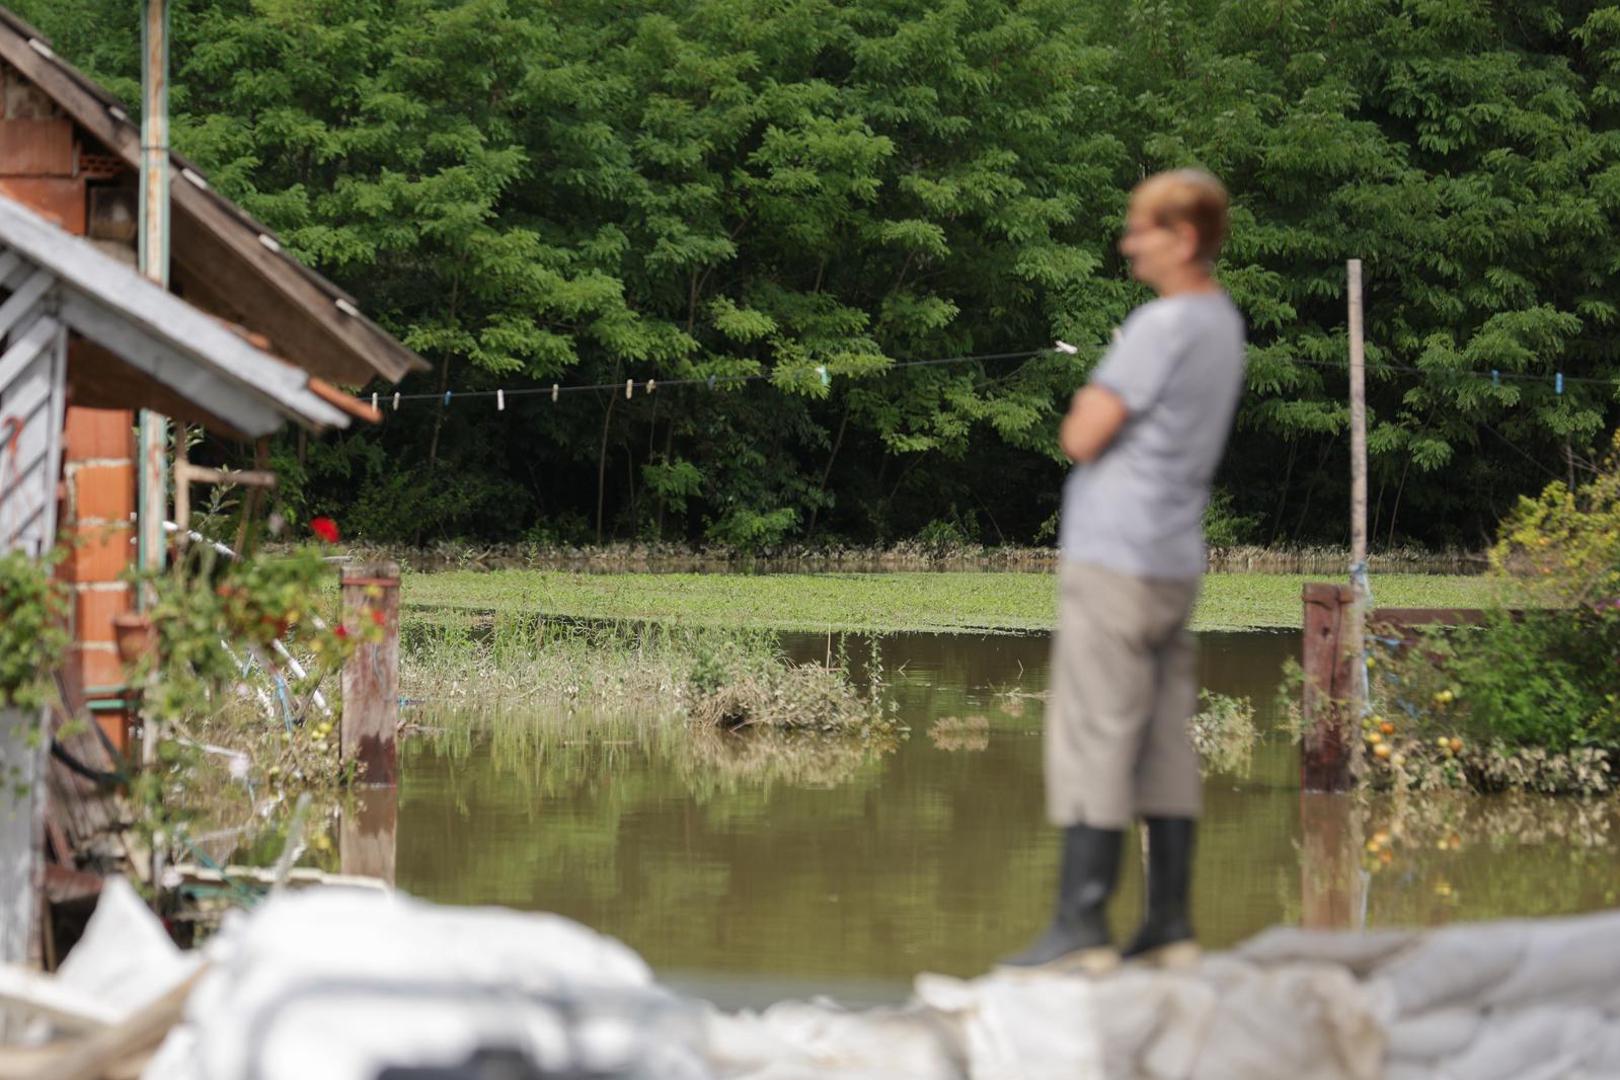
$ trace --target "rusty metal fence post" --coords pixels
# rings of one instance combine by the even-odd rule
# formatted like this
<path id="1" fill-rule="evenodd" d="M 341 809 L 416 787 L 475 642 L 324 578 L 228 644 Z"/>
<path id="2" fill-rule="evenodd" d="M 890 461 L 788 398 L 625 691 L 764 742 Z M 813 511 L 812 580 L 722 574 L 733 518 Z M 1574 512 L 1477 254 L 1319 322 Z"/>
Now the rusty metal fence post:
<path id="1" fill-rule="evenodd" d="M 394 786 L 397 782 L 396 735 L 398 713 L 399 607 L 399 567 L 392 561 L 346 567 L 341 581 L 344 624 L 351 627 L 382 626 L 383 639 L 375 644 L 362 639 L 343 669 L 343 702 L 340 732 L 341 761 L 355 763 L 357 783 Z"/>
<path id="2" fill-rule="evenodd" d="M 1340 792 L 1350 788 L 1350 769 L 1356 726 L 1348 706 L 1353 699 L 1354 658 L 1349 650 L 1352 637 L 1349 621 L 1356 617 L 1356 597 L 1350 586 L 1311 582 L 1303 590 L 1304 622 L 1302 663 L 1304 672 L 1303 707 L 1302 786 L 1306 792 Z"/>

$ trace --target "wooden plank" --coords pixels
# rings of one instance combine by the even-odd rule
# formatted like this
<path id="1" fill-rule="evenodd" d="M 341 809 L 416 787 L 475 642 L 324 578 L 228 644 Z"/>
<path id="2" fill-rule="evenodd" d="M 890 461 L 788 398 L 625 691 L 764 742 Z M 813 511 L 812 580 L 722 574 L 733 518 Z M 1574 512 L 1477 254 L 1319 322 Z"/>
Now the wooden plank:
<path id="1" fill-rule="evenodd" d="M 27 325 L 23 320 L 24 316 L 31 312 L 54 283 L 54 276 L 44 269 L 37 270 L 9 297 L 0 305 L 0 336 L 10 334 L 13 330 Z"/>
<path id="2" fill-rule="evenodd" d="M 348 415 L 310 391 L 306 373 L 259 350 L 208 316 L 85 243 L 64 243 L 61 233 L 22 207 L 0 200 L 0 234 L 12 250 L 60 279 L 62 319 L 86 336 L 97 340 L 169 386 L 180 390 L 185 380 L 205 368 L 213 369 L 213 384 L 222 375 L 241 385 L 229 395 L 236 400 L 254 398 L 309 427 L 345 427 Z M 279 418 L 274 425 L 242 430 L 258 436 L 279 427 Z M 212 400 L 198 403 L 217 412 L 220 399 L 217 389 Z"/>
<path id="3" fill-rule="evenodd" d="M 15 964 L 0 965 L 0 1006 L 50 1020 L 56 1026 L 68 1032 L 95 1032 L 117 1023 L 119 1010 L 110 1008 L 98 999 L 54 978 Z"/>
<path id="4" fill-rule="evenodd" d="M 23 207 L 0 201 L 0 236 L 13 251 L 59 278 L 64 289 L 63 308 L 76 299 L 80 308 L 90 303 L 105 309 L 103 317 L 110 315 L 138 330 L 147 338 L 161 343 L 176 356 L 207 363 L 252 386 L 259 395 L 279 402 L 317 425 L 343 427 L 348 416 L 308 390 L 308 375 L 296 367 L 261 351 L 204 313 L 86 243 L 64 243 L 60 232 Z"/>
<path id="5" fill-rule="evenodd" d="M 399 567 L 395 562 L 356 565 L 345 570 L 341 587 L 345 625 L 352 629 L 381 625 L 384 633 L 381 643 L 360 642 L 343 668 L 343 707 L 340 728 L 341 761 L 356 763 L 359 783 L 393 786 L 397 781 L 396 735 L 398 722 L 398 633 Z"/>
<path id="6" fill-rule="evenodd" d="M 22 375 L 26 368 L 37 360 L 51 344 L 57 331 L 57 323 L 48 317 L 41 317 L 36 320 L 26 333 L 0 356 L 0 392 L 7 388 Z"/>
<path id="7" fill-rule="evenodd" d="M 207 969 L 206 964 L 177 986 L 124 1021 L 93 1034 L 64 1054 L 30 1074 L 30 1080 L 99 1080 L 111 1068 L 127 1058 L 157 1045 L 182 1018 L 185 1001 Z"/>
<path id="8" fill-rule="evenodd" d="M 4 763 L 0 786 L 0 963 L 27 964 L 37 963 L 36 933 L 39 909 L 37 904 L 42 836 L 43 801 L 39 782 L 44 764 L 43 715 L 41 710 L 0 709 L 0 762 Z"/>
<path id="9" fill-rule="evenodd" d="M 60 316 L 77 332 L 111 350 L 132 367 L 142 371 L 206 411 L 227 418 L 233 427 L 251 437 L 270 434 L 284 426 L 285 414 L 254 388 L 252 372 L 240 371 L 232 376 L 190 361 L 167 342 L 86 295 L 75 291 L 64 297 Z M 335 426 L 346 426 L 346 416 L 320 401 L 321 416 L 339 418 Z"/>
<path id="10" fill-rule="evenodd" d="M 193 483 L 204 483 L 219 486 L 235 486 L 275 488 L 278 482 L 277 476 L 273 471 L 259 470 L 224 470 L 187 464 L 182 471 L 177 471 L 177 475 L 183 475 L 186 481 Z"/>

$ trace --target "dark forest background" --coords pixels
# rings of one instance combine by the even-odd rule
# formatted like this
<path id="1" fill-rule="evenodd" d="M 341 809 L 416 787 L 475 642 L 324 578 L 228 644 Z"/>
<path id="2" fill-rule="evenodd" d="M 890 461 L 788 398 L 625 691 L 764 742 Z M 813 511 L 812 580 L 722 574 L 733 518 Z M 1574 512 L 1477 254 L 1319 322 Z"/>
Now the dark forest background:
<path id="1" fill-rule="evenodd" d="M 333 514 L 352 535 L 382 541 L 663 539 L 758 549 L 786 543 L 881 543 L 919 536 L 991 543 L 1050 542 L 1062 474 L 1056 420 L 1116 323 L 1145 295 L 1125 277 L 1113 247 L 1129 186 L 1152 170 L 1198 162 L 1224 177 L 1235 197 L 1234 230 L 1219 273 L 1251 324 L 1250 384 L 1209 525 L 1216 542 L 1341 543 L 1346 539 L 1345 258 L 1366 263 L 1374 544 L 1480 547 L 1517 495 L 1582 469 L 1615 421 L 1620 190 L 1620 4 L 1446 0 L 648 0 L 175 0 L 174 97 L 178 148 L 436 367 L 381 427 L 276 450 L 294 515 Z M 11 0 L 70 59 L 132 102 L 138 97 L 139 24 L 136 0 Z M 717 382 L 624 398 L 623 391 L 442 403 L 441 392 L 712 376 Z M 902 361 L 1038 350 L 1062 338 L 1081 352 L 900 368 Z"/>

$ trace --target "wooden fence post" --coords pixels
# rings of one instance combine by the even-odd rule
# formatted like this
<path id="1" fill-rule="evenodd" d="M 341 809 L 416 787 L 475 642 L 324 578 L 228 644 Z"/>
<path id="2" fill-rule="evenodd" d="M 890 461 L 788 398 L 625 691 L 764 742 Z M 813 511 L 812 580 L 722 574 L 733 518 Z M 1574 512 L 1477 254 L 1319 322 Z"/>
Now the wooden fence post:
<path id="1" fill-rule="evenodd" d="M 393 561 L 346 567 L 342 579 L 343 622 L 353 630 L 380 624 L 384 632 L 382 641 L 375 644 L 362 640 L 343 668 L 343 704 L 340 731 L 341 761 L 357 763 L 356 779 L 359 783 L 391 786 L 397 784 L 396 733 L 398 713 L 398 642 L 399 568 Z"/>
<path id="2" fill-rule="evenodd" d="M 1352 637 L 1350 621 L 1357 617 L 1355 593 L 1349 586 L 1311 582 L 1303 590 L 1304 622 L 1302 663 L 1304 672 L 1303 707 L 1304 726 L 1301 764 L 1303 789 L 1312 792 L 1333 792 L 1347 790 L 1350 785 L 1350 765 L 1355 727 L 1347 705 L 1352 699 L 1352 681 L 1356 676 L 1352 654 L 1346 649 Z"/>
<path id="3" fill-rule="evenodd" d="M 1363 907 L 1365 895 L 1361 866 L 1363 835 L 1362 816 L 1351 795 L 1304 792 L 1300 797 L 1301 884 L 1301 926 L 1306 929 L 1344 930 L 1363 929 Z"/>
<path id="4" fill-rule="evenodd" d="M 340 826 L 340 866 L 342 874 L 376 878 L 384 881 L 390 886 L 395 885 L 396 839 L 398 812 L 398 795 L 396 790 L 381 788 L 353 794 L 349 803 L 343 807 Z"/>

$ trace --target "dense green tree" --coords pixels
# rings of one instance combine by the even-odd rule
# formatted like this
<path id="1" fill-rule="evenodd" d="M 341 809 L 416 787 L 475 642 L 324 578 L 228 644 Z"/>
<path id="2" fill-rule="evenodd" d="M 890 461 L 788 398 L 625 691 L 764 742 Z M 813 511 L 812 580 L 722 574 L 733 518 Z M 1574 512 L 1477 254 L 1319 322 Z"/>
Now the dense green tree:
<path id="1" fill-rule="evenodd" d="M 1237 198 L 1233 235 L 1220 272 L 1252 324 L 1251 389 L 1222 479 L 1226 536 L 1262 540 L 1342 540 L 1345 463 L 1343 260 L 1366 262 L 1376 536 L 1477 545 L 1514 495 L 1576 468 L 1614 419 L 1615 307 L 1606 289 L 1620 189 L 1620 4 L 1463 0 L 647 0 L 636 4 L 526 0 L 176 0 L 175 136 L 218 185 L 279 231 L 290 249 L 342 283 L 437 369 L 404 389 L 437 395 L 405 406 L 382 427 L 284 456 L 295 510 L 337 510 L 353 529 L 379 538 L 656 536 L 760 546 L 788 539 L 891 540 L 923 529 L 996 542 L 1046 537 L 1062 474 L 1052 434 L 1068 395 L 1141 291 L 1126 280 L 1112 246 L 1129 186 L 1149 170 L 1197 161 L 1222 174 Z M 138 25 L 132 0 L 24 0 L 16 5 L 71 57 L 128 97 L 136 90 Z M 547 397 L 441 403 L 442 391 L 714 377 L 717 385 Z M 1082 345 L 1079 359 L 1046 354 L 937 366 L 900 366 L 909 359 L 1032 352 L 1059 338 Z"/>

